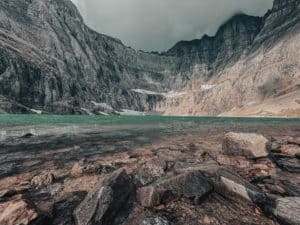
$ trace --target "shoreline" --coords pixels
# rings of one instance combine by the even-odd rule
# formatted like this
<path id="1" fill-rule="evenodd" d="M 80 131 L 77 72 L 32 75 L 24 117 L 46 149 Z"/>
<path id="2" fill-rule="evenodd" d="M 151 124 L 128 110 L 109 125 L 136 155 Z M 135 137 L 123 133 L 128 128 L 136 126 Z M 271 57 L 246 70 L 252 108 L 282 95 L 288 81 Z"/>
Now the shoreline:
<path id="1" fill-rule="evenodd" d="M 252 160 L 239 156 L 226 156 L 222 146 L 225 134 L 231 131 L 261 134 L 270 141 L 274 139 L 281 140 L 288 136 L 296 138 L 300 136 L 298 123 L 271 123 L 266 125 L 249 122 L 239 123 L 213 123 L 199 124 L 192 120 L 157 126 L 158 122 L 147 128 L 135 124 L 132 128 L 125 125 L 121 128 L 107 132 L 96 130 L 91 133 L 84 133 L 41 136 L 12 137 L 8 140 L 0 142 L 0 162 L 1 167 L 0 184 L 0 211 L 2 205 L 12 204 L 30 201 L 33 206 L 20 210 L 25 212 L 29 208 L 35 211 L 38 219 L 47 218 L 53 225 L 64 224 L 75 225 L 78 218 L 76 211 L 79 207 L 85 207 L 84 202 L 89 201 L 93 192 L 105 184 L 117 174 L 116 180 L 130 179 L 135 187 L 133 199 L 122 203 L 131 205 L 125 213 L 125 219 L 119 212 L 113 217 L 122 220 L 124 225 L 139 225 L 143 221 L 161 221 L 157 224 L 167 224 L 184 225 L 187 221 L 191 224 L 230 224 L 234 221 L 251 222 L 255 214 L 257 224 L 278 224 L 276 220 L 255 203 L 243 200 L 240 196 L 221 194 L 214 188 L 202 197 L 200 203 L 180 195 L 172 195 L 157 205 L 144 207 L 143 198 L 149 199 L 149 195 L 142 189 L 170 179 L 177 179 L 173 185 L 179 185 L 177 178 L 183 176 L 188 189 L 192 187 L 196 181 L 189 181 L 190 173 L 200 172 L 205 180 L 210 178 L 203 175 L 208 173 L 212 177 L 216 176 L 215 167 L 230 169 L 230 173 L 238 174 L 238 181 L 248 182 L 260 189 L 264 194 L 270 191 L 263 189 L 270 184 L 253 183 L 254 176 L 259 173 L 261 178 L 270 177 L 278 183 L 283 176 L 286 181 L 300 182 L 300 175 L 296 173 L 291 176 L 289 172 L 277 167 L 275 161 L 270 161 L 269 156 L 264 160 Z M 285 197 L 290 195 L 281 190 L 288 187 L 289 191 L 294 185 L 284 186 L 280 183 L 270 187 L 282 192 L 277 193 L 279 197 Z M 129 186 L 124 184 L 119 184 L 121 188 Z M 113 211 L 106 212 L 115 215 Z M 232 175 L 226 177 L 231 179 Z M 118 178 L 124 176 L 128 178 Z"/>

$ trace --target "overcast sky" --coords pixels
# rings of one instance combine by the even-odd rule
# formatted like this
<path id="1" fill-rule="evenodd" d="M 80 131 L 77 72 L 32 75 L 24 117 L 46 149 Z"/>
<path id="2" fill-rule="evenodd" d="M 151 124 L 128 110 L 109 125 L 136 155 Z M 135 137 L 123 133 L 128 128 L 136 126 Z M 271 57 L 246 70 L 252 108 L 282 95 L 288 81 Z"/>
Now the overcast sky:
<path id="1" fill-rule="evenodd" d="M 190 40 L 200 38 L 205 34 L 214 35 L 218 27 L 232 16 L 237 13 L 243 12 L 251 15 L 262 16 L 272 5 L 273 0 L 72 0 L 79 8 L 87 24 L 99 32 L 105 34 L 118 38 L 125 44 L 138 50 L 153 51 L 160 51 L 167 50 L 180 40 Z"/>

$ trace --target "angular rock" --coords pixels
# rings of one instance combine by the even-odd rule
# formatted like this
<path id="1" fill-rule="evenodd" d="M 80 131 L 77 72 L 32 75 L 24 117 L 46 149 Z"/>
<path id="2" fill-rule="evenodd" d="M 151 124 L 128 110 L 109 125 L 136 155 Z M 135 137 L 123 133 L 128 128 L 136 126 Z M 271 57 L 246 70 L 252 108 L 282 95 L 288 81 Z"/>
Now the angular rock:
<path id="1" fill-rule="evenodd" d="M 51 173 L 45 173 L 47 174 L 38 175 L 32 178 L 31 183 L 32 186 L 47 186 L 53 183 L 54 183 L 55 179 L 55 176 Z"/>
<path id="2" fill-rule="evenodd" d="M 248 158 L 256 158 L 265 157 L 269 154 L 266 150 L 266 145 L 268 141 L 266 138 L 261 135 L 253 133 L 235 133 L 231 132 L 226 134 L 224 140 L 223 139 L 222 149 L 224 154 L 234 156 L 244 156 Z"/>
<path id="3" fill-rule="evenodd" d="M 148 211 L 138 212 L 133 215 L 130 216 L 134 218 L 130 218 L 123 224 L 126 225 L 169 225 L 170 223 L 166 218 L 155 213 L 147 210 Z"/>
<path id="4" fill-rule="evenodd" d="M 234 196 L 238 196 L 251 202 L 258 204 L 262 204 L 266 201 L 266 197 L 260 189 L 245 180 L 233 171 L 229 169 L 225 168 L 222 168 L 217 171 L 216 178 L 212 179 L 214 186 L 214 190 L 218 193 L 226 197 Z"/>
<path id="5" fill-rule="evenodd" d="M 163 195 L 164 191 L 165 190 L 160 190 L 154 186 L 147 186 L 149 187 L 144 187 L 137 190 L 137 198 L 141 206 L 146 207 L 151 207 L 159 205 L 161 203 L 161 199 Z"/>
<path id="6" fill-rule="evenodd" d="M 7 202 L 0 203 L 0 224 L 3 225 L 43 225 L 47 224 L 46 221 L 46 217 L 39 212 L 34 205 L 21 198 L 21 196 L 17 196 L 19 197 L 15 199 Z"/>
<path id="7" fill-rule="evenodd" d="M 74 216 L 76 221 L 78 225 L 87 225 L 94 224 L 107 225 L 112 224 L 120 211 L 127 205 L 127 201 L 134 191 L 134 187 L 132 182 L 130 178 L 127 174 L 125 170 L 121 169 L 112 174 L 112 175 L 103 181 L 102 185 L 98 187 L 86 197 L 86 199 L 75 209 Z"/>
<path id="8" fill-rule="evenodd" d="M 53 221 L 52 221 L 51 225 L 74 225 L 75 223 L 74 219 L 73 214 L 74 209 L 77 207 L 87 194 L 87 193 L 82 191 L 80 192 L 73 192 L 69 193 L 62 199 L 54 204 L 52 213 L 53 217 Z"/>
<path id="9" fill-rule="evenodd" d="M 290 156 L 282 154 L 277 154 L 273 153 L 272 155 L 271 153 L 272 158 L 279 167 L 284 170 L 293 173 L 300 173 L 300 160 L 292 156 Z"/>
<path id="10" fill-rule="evenodd" d="M 300 197 L 288 197 L 284 198 L 281 198 L 277 199 L 276 203 L 276 207 L 273 212 L 276 217 L 278 218 L 281 223 L 286 224 L 295 225 L 299 225 L 300 223 Z"/>
<path id="11" fill-rule="evenodd" d="M 141 205 L 145 207 L 152 207 L 160 204 L 160 203 L 171 195 L 193 199 L 198 202 L 200 198 L 212 191 L 212 187 L 207 180 L 202 174 L 201 172 L 197 171 L 189 172 L 171 178 L 159 180 L 158 182 L 150 186 L 142 188 L 138 190 L 138 199 Z"/>

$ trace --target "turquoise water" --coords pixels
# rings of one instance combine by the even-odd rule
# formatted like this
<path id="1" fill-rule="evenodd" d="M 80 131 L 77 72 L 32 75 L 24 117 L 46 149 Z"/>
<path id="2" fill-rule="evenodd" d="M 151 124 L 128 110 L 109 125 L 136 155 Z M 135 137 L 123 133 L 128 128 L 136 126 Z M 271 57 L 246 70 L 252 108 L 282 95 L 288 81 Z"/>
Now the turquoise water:
<path id="1" fill-rule="evenodd" d="M 0 141 L 10 137 L 19 137 L 29 133 L 41 136 L 50 135 L 62 135 L 67 134 L 76 135 L 80 134 L 114 132 L 118 131 L 137 132 L 146 137 L 156 135 L 171 135 L 189 133 L 203 131 L 209 131 L 220 128 L 225 131 L 232 130 L 240 130 L 247 131 L 247 128 L 254 130 L 258 128 L 266 127 L 274 129 L 288 128 L 300 130 L 300 119 L 272 118 L 235 118 L 213 117 L 177 117 L 155 116 L 94 116 L 72 115 L 6 115 L 0 115 Z"/>
<path id="2" fill-rule="evenodd" d="M 294 118 L 290 119 L 286 118 L 238 118 L 216 117 L 177 117 L 155 116 L 95 116 L 73 115 L 10 115 L 3 114 L 5 115 L 0 115 L 0 124 L 1 128 L 5 128 L 17 126 L 25 126 L 46 125 L 53 126 L 76 125 L 122 125 L 128 125 L 135 124 L 139 125 L 148 124 L 152 125 L 157 124 L 191 123 L 198 124 L 214 125 L 223 124 L 229 124 L 250 123 L 270 125 L 283 124 L 300 125 L 300 118 Z"/>

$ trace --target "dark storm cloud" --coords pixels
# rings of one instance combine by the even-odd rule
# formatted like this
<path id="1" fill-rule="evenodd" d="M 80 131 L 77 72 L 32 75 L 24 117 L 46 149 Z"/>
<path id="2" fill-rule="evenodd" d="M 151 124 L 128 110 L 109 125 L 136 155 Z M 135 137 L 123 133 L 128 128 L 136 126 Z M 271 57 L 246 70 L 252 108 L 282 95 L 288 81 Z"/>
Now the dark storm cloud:
<path id="1" fill-rule="evenodd" d="M 230 18 L 234 14 L 243 12 L 251 15 L 262 16 L 272 5 L 273 0 L 73 0 L 78 6 L 85 19 L 86 23 L 97 31 L 120 39 L 127 45 L 137 49 L 142 49 L 148 51 L 157 50 L 161 51 L 169 48 L 177 42 L 181 40 L 189 40 L 197 38 L 201 38 L 203 34 L 214 35 L 220 25 Z"/>

